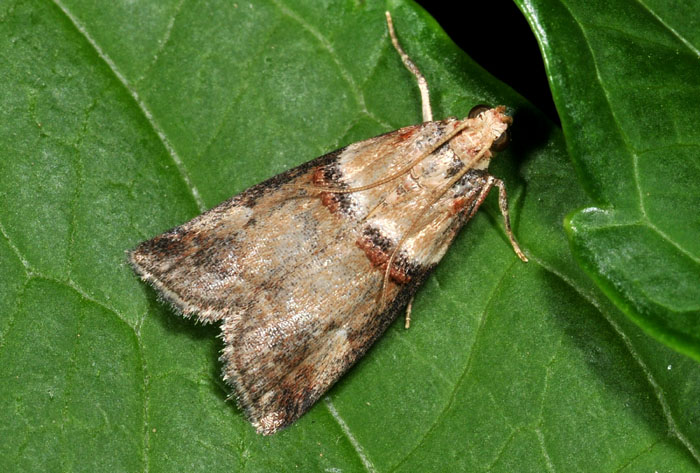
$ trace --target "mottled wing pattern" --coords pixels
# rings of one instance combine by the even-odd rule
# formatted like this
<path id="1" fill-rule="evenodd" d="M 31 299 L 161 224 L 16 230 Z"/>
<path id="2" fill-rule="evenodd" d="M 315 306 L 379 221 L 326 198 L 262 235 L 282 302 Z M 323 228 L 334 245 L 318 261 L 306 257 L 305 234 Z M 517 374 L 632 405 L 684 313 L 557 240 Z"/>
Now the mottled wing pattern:
<path id="1" fill-rule="evenodd" d="M 140 244 L 129 253 L 129 261 L 139 275 L 157 289 L 161 296 L 185 316 L 196 315 L 201 322 L 213 322 L 244 311 L 255 284 L 282 269 L 269 259 L 286 244 L 302 236 L 293 226 L 283 235 L 279 230 L 285 219 L 291 218 L 298 204 L 319 206 L 315 200 L 301 198 L 297 189 L 291 187 L 290 183 L 303 179 L 311 169 L 333 160 L 342 149 L 299 166 L 252 187 L 188 222 Z M 263 232 L 277 223 L 280 227 L 271 235 L 279 234 L 280 238 L 272 240 Z"/>
<path id="2" fill-rule="evenodd" d="M 449 148 L 449 140 L 470 122 L 450 119 L 408 127 L 343 148 L 293 169 L 249 189 L 187 223 L 139 245 L 128 256 L 137 273 L 186 316 L 195 315 L 203 322 L 222 321 L 224 378 L 233 387 L 240 404 L 259 432 L 272 433 L 297 420 L 371 345 L 397 315 L 446 250 L 457 231 L 478 205 L 486 173 L 472 170 L 440 206 L 424 207 L 436 194 L 426 187 L 434 180 L 444 182 L 444 174 L 462 162 Z M 403 234 L 415 227 L 419 230 L 405 240 L 391 269 L 387 287 L 383 287 L 388 259 Z M 309 190 L 309 186 L 353 189 L 364 185 L 370 189 L 346 194 Z M 372 188 L 378 177 L 394 174 L 401 177 Z M 418 175 L 404 173 L 408 164 Z M 396 227 L 392 221 L 410 222 Z M 417 200 L 406 198 L 410 190 Z M 384 300 L 377 299 L 384 289 Z"/>

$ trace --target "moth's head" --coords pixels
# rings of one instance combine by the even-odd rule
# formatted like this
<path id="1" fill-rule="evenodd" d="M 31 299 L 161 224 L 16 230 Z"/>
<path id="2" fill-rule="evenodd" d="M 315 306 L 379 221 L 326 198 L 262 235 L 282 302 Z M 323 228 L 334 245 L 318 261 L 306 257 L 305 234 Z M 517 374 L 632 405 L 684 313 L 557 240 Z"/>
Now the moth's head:
<path id="1" fill-rule="evenodd" d="M 505 114 L 506 106 L 498 106 L 494 108 L 482 104 L 474 107 L 469 111 L 468 118 L 476 122 L 474 126 L 481 129 L 485 143 L 490 143 L 489 150 L 496 152 L 501 151 L 507 147 L 510 141 L 510 136 L 508 128 L 513 122 L 512 117 Z"/>
<path id="2" fill-rule="evenodd" d="M 471 109 L 466 119 L 468 126 L 452 140 L 451 147 L 465 163 L 472 162 L 472 168 L 479 169 L 486 169 L 494 152 L 501 151 L 506 148 L 510 141 L 508 127 L 512 122 L 512 118 L 505 114 L 505 106 L 490 107 L 486 105 L 477 105 Z M 471 161 L 478 157 L 477 163 Z"/>

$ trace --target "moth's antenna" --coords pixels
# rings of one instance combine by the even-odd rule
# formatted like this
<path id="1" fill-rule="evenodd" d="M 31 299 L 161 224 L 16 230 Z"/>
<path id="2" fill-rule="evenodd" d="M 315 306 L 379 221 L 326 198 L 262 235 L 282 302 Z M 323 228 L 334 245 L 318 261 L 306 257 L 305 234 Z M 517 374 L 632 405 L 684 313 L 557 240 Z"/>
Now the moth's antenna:
<path id="1" fill-rule="evenodd" d="M 399 54 L 406 68 L 416 77 L 421 96 L 423 120 L 425 122 L 433 121 L 432 109 L 431 109 L 428 85 L 426 79 L 412 60 L 402 48 L 396 36 L 391 15 L 387 10 L 385 13 L 389 32 L 392 43 Z"/>

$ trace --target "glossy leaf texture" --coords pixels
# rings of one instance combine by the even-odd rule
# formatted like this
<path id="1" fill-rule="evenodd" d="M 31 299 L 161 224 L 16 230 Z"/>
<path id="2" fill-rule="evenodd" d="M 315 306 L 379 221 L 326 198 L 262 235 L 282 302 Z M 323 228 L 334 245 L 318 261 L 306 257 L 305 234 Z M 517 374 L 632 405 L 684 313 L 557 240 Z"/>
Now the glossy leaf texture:
<path id="1" fill-rule="evenodd" d="M 594 204 L 570 214 L 566 223 L 574 255 L 586 271 L 621 310 L 653 336 L 677 350 L 700 361 L 700 143 L 700 96 L 697 79 L 700 75 L 700 37 L 694 22 L 700 15 L 700 3 L 690 2 L 680 5 L 654 0 L 616 2 L 613 7 L 608 2 L 518 0 L 536 33 L 546 60 L 548 74 L 569 150 L 581 180 Z"/>
<path id="2" fill-rule="evenodd" d="M 0 448 L 0 471 L 499 471 L 700 472 L 700 370 L 697 363 L 646 336 L 605 297 L 573 260 L 562 224 L 567 212 L 595 204 L 568 160 L 562 133 L 515 93 L 470 61 L 423 11 L 409 2 L 193 1 L 112 2 L 19 0 L 0 4 L 0 142 L 4 143 L 0 163 Z M 506 240 L 495 194 L 464 231 L 415 301 L 410 331 L 399 320 L 355 368 L 294 426 L 272 437 L 258 437 L 231 400 L 220 376 L 218 327 L 197 325 L 172 313 L 125 265 L 125 250 L 195 215 L 257 182 L 335 148 L 420 120 L 419 93 L 388 41 L 383 10 L 392 10 L 399 36 L 431 83 L 436 116 L 465 115 L 475 103 L 506 103 L 514 115 L 513 146 L 495 161 L 492 171 L 508 184 L 516 233 L 531 262 L 520 263 Z"/>

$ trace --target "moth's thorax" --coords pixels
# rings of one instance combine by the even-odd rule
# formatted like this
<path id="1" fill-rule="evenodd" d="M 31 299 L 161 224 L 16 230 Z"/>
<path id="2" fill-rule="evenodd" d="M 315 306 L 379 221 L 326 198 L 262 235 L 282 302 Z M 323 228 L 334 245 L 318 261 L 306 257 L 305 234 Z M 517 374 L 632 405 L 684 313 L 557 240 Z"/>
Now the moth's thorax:
<path id="1" fill-rule="evenodd" d="M 461 132 L 450 141 L 450 146 L 460 159 L 466 163 L 470 163 L 476 155 L 484 151 L 479 161 L 472 164 L 473 169 L 487 169 L 493 155 L 490 149 L 495 141 L 505 133 L 508 127 L 512 122 L 512 118 L 504 113 L 506 109 L 501 106 L 484 111 L 475 118 L 466 119 L 470 125 Z"/>

